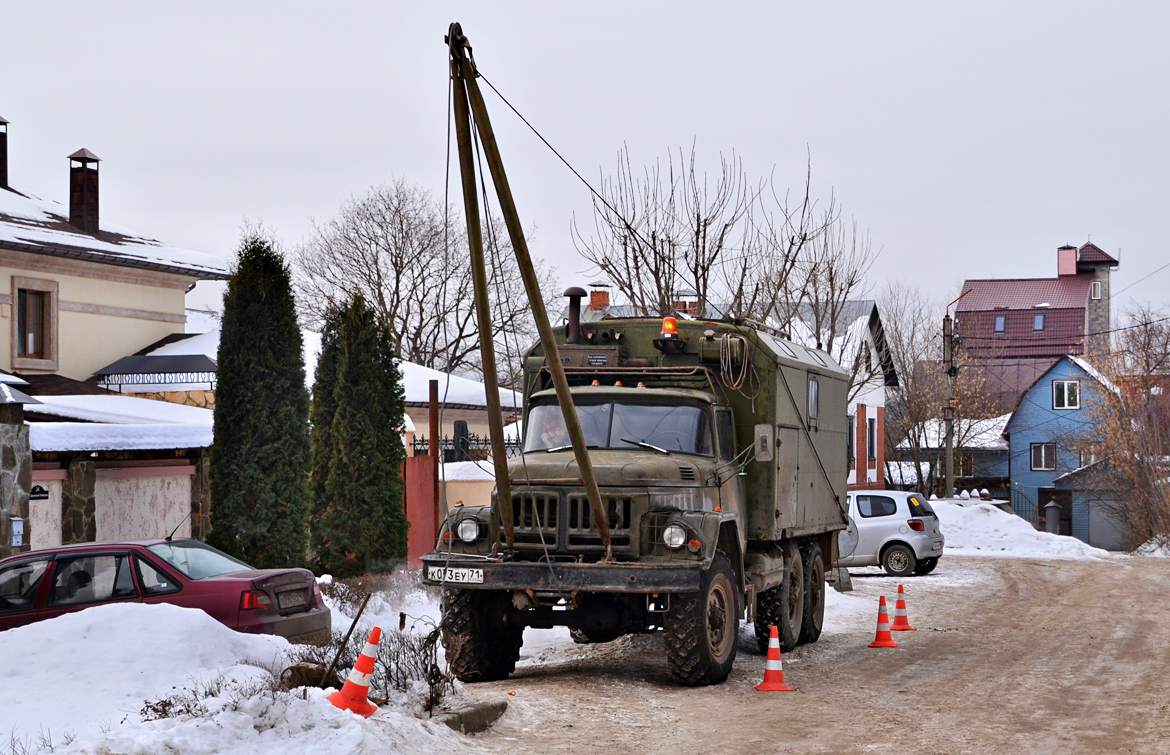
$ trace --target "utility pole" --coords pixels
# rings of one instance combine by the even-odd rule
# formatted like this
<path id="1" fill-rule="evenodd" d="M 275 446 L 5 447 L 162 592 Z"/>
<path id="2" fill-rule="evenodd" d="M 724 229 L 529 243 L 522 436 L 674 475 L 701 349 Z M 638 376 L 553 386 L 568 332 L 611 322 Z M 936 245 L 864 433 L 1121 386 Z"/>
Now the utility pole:
<path id="1" fill-rule="evenodd" d="M 953 353 L 953 322 L 948 310 L 943 319 L 943 363 L 946 374 L 946 389 L 945 396 L 946 402 L 943 408 L 945 426 L 945 497 L 954 498 L 954 420 L 955 414 L 953 380 L 955 373 Z"/>

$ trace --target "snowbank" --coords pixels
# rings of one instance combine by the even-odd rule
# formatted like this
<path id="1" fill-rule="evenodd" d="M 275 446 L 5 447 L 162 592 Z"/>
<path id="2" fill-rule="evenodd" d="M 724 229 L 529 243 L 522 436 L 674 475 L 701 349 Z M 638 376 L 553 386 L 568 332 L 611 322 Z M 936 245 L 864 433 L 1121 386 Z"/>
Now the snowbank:
<path id="1" fill-rule="evenodd" d="M 1159 543 L 1155 538 L 1143 544 L 1133 551 L 1132 555 L 1163 558 L 1170 558 L 1170 543 L 1163 542 Z"/>
<path id="2" fill-rule="evenodd" d="M 1073 537 L 1055 535 L 1039 531 L 1022 518 L 1005 512 L 987 503 L 961 503 L 945 500 L 935 500 L 930 503 L 938 515 L 942 532 L 946 540 L 944 553 L 955 555 L 1005 556 L 1031 558 L 1063 558 L 1084 559 L 1108 557 L 1108 552 L 1088 545 Z"/>
<path id="3" fill-rule="evenodd" d="M 334 708 L 320 691 L 307 691 L 300 695 L 242 694 L 231 685 L 203 700 L 206 716 L 144 721 L 140 713 L 145 701 L 155 701 L 191 686 L 208 683 L 222 676 L 240 684 L 263 679 L 267 674 L 257 663 L 283 668 L 289 644 L 283 638 L 235 633 L 201 611 L 169 605 L 130 604 L 101 606 L 0 633 L 0 680 L 0 730 L 37 752 L 37 738 L 50 733 L 57 752 L 149 754 L 162 752 L 203 753 L 236 752 L 282 755 L 292 752 L 448 752 L 459 748 L 464 739 L 447 728 L 384 708 L 368 721 Z M 77 737 L 66 748 L 60 745 L 72 733 Z"/>

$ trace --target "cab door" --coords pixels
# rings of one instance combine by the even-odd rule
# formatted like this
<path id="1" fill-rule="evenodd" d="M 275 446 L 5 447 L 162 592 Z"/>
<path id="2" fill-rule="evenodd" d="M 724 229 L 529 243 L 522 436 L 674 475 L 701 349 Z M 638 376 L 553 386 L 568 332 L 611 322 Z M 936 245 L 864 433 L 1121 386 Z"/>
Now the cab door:
<path id="1" fill-rule="evenodd" d="M 726 512 L 738 513 L 744 511 L 746 503 L 746 473 L 742 472 L 741 467 L 731 467 L 730 464 L 736 457 L 734 426 L 731 410 L 720 406 L 716 411 L 716 436 L 717 454 L 720 464 L 726 471 L 721 474 L 719 493 L 721 509 Z M 741 540 L 746 536 L 746 531 L 741 529 Z"/>

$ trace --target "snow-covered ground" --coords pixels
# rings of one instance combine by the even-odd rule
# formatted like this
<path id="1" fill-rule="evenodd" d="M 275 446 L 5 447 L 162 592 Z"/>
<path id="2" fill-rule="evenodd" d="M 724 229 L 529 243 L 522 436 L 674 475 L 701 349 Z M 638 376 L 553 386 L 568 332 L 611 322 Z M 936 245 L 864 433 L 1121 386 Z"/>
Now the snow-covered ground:
<path id="1" fill-rule="evenodd" d="M 117 604 L 98 607 L 4 632 L 0 639 L 0 752 L 8 752 L 10 740 L 31 752 L 50 752 L 46 744 L 51 740 L 55 752 L 149 754 L 179 751 L 185 755 L 237 752 L 279 755 L 301 752 L 381 753 L 388 752 L 452 752 L 467 741 L 443 725 L 419 719 L 387 706 L 368 721 L 331 705 L 320 690 L 302 690 L 275 696 L 264 687 L 273 677 L 262 665 L 279 670 L 287 666 L 288 643 L 281 638 L 242 634 L 230 630 L 201 611 L 168 605 Z M 219 687 L 203 700 L 204 715 L 144 720 L 143 705 L 197 687 Z"/>
<path id="2" fill-rule="evenodd" d="M 1001 556 L 1025 558 L 1102 558 L 1110 556 L 1107 551 L 1092 547 L 1073 537 L 1056 535 L 1039 531 L 1019 516 L 1005 512 L 987 503 L 940 499 L 929 502 L 939 517 L 940 528 L 946 540 L 944 554 L 976 556 Z"/>

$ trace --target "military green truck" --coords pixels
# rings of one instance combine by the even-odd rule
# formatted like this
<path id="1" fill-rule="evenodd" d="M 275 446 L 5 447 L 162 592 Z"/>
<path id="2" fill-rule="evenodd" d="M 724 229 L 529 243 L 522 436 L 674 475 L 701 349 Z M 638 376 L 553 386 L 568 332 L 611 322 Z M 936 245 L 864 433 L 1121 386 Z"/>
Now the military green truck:
<path id="1" fill-rule="evenodd" d="M 442 586 L 442 637 L 450 667 L 463 682 L 502 679 L 515 670 L 525 627 L 567 626 L 578 642 L 608 642 L 626 634 L 663 632 L 670 674 L 684 685 L 716 684 L 726 680 L 736 655 L 740 619 L 752 620 L 761 653 L 767 646 L 770 626 L 777 625 L 782 649 L 817 640 L 823 625 L 826 571 L 836 558 L 837 531 L 845 529 L 847 375 L 825 352 L 804 347 L 752 323 L 693 319 L 610 319 L 580 323 L 580 289 L 571 289 L 568 325 L 556 328 L 559 358 L 567 377 L 607 518 L 604 538 L 587 497 L 539 342 L 524 355 L 523 452 L 508 462 L 513 542 L 508 548 L 502 521 L 508 511 L 495 496 L 491 507 L 455 506 L 442 525 L 436 551 L 423 557 L 425 582 Z"/>

